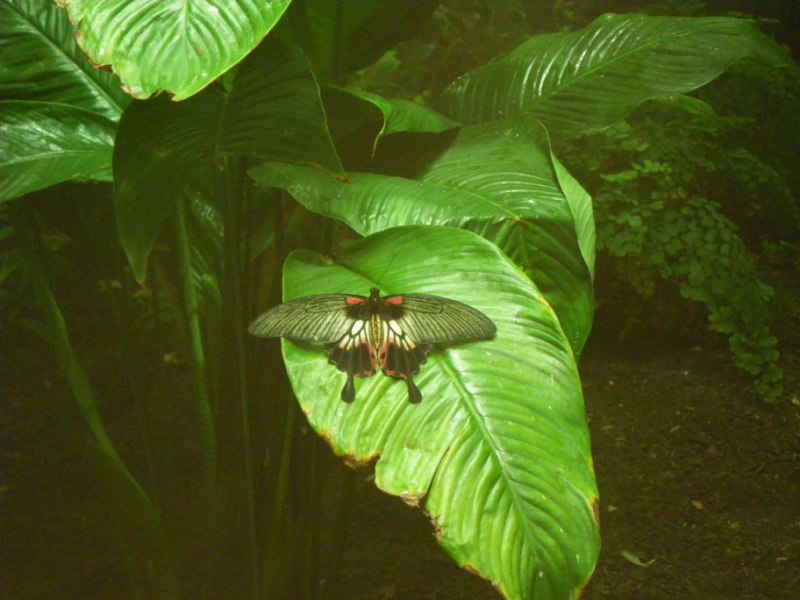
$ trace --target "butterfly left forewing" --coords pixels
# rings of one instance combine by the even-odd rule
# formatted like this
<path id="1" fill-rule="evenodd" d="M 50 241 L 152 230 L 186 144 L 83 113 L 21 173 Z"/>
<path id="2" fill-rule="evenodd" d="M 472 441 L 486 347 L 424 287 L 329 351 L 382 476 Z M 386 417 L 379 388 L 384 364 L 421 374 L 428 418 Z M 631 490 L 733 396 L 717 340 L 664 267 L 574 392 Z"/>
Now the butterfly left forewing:
<path id="1" fill-rule="evenodd" d="M 353 325 L 352 307 L 354 299 L 366 302 L 366 298 L 358 296 L 338 295 L 319 295 L 302 298 L 277 305 L 262 314 L 251 323 L 248 329 L 250 334 L 261 337 L 284 337 L 295 340 L 328 343 L 337 342 Z"/>

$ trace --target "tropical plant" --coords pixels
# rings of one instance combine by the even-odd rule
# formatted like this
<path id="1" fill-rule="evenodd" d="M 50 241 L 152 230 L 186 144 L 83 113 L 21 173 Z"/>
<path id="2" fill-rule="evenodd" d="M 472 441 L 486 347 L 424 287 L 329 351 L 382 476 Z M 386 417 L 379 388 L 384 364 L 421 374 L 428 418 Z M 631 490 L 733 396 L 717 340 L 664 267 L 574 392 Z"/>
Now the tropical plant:
<path id="1" fill-rule="evenodd" d="M 592 573 L 598 553 L 597 495 L 576 361 L 591 327 L 594 228 L 590 198 L 554 155 L 551 142 L 614 124 L 644 100 L 689 91 L 713 79 L 744 55 L 781 65 L 773 46 L 748 21 L 605 15 L 580 32 L 535 36 L 505 57 L 455 80 L 438 99 L 438 110 L 348 87 L 348 78 L 413 32 L 436 3 L 208 1 L 201 10 L 187 10 L 185 3 L 153 1 L 134 3 L 70 2 L 65 12 L 40 3 L 3 3 L 3 90 L 3 183 L 0 190 L 22 257 L 15 274 L 30 279 L 45 337 L 52 342 L 97 449 L 115 474 L 114 491 L 145 527 L 147 542 L 128 554 L 127 583 L 133 597 L 313 597 L 323 593 L 315 547 L 320 454 L 300 430 L 272 348 L 259 352 L 245 337 L 247 322 L 266 304 L 312 293 L 361 293 L 376 284 L 386 293 L 425 292 L 458 299 L 488 314 L 499 327 L 496 339 L 435 350 L 417 381 L 425 401 L 412 407 L 402 386 L 385 377 L 363 380 L 352 406 L 339 400 L 342 374 L 328 365 L 320 349 L 284 341 L 283 354 L 294 394 L 312 427 L 350 464 L 375 463 L 375 485 L 426 509 L 440 542 L 455 561 L 487 578 L 508 598 L 576 598 Z M 123 274 L 123 287 L 147 284 L 142 293 L 157 303 L 143 314 L 157 328 L 168 305 L 190 368 L 191 400 L 183 403 L 177 393 L 164 413 L 186 412 L 193 464 L 191 500 L 204 506 L 187 528 L 175 476 L 182 437 L 160 447 L 145 441 L 148 469 L 132 469 L 104 427 L 96 396 L 71 343 L 46 262 L 58 254 L 38 241 L 53 223 L 29 194 L 71 179 L 113 181 L 113 215 L 132 276 Z M 72 42 L 73 32 L 93 64 L 109 66 L 116 75 L 92 69 Z M 209 566 L 193 572 L 185 556 L 211 558 Z"/>

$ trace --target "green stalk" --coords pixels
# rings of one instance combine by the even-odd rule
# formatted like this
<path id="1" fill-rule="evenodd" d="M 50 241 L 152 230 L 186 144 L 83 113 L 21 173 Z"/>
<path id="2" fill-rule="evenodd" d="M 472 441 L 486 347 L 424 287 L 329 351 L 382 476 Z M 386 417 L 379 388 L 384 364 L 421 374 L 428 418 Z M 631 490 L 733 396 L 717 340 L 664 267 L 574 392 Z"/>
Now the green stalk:
<path id="1" fill-rule="evenodd" d="M 306 503 L 303 509 L 305 515 L 303 579 L 302 585 L 304 592 L 304 599 L 319 600 L 319 527 L 320 523 L 319 514 L 320 498 L 317 492 L 319 479 L 319 467 L 317 441 L 314 436 L 309 436 L 306 444 L 308 462 L 305 466 L 306 481 L 304 483 L 307 494 Z"/>
<path id="2" fill-rule="evenodd" d="M 291 458 L 293 446 L 295 410 L 293 406 L 288 406 L 283 423 L 283 438 L 281 446 L 281 452 L 273 494 L 271 508 L 265 503 L 266 512 L 264 520 L 266 529 L 264 539 L 264 545 L 261 559 L 263 564 L 264 580 L 266 585 L 273 589 L 286 582 L 280 580 L 281 572 L 286 572 L 290 565 L 285 561 L 278 560 L 280 555 L 287 556 L 294 555 L 294 550 L 291 546 L 294 540 L 290 537 L 286 539 L 289 528 L 287 524 L 292 515 L 287 515 L 287 498 L 289 493 Z M 265 474 L 265 478 L 273 473 Z M 280 546 L 282 552 L 277 551 Z"/>
<path id="3" fill-rule="evenodd" d="M 64 317 L 51 290 L 45 269 L 46 251 L 41 242 L 34 217 L 29 210 L 8 210 L 10 219 L 21 240 L 20 248 L 30 279 L 36 303 L 44 319 L 37 331 L 54 347 L 59 365 L 63 369 L 80 414 L 92 435 L 93 441 L 90 447 L 108 462 L 114 477 L 111 481 L 103 479 L 115 505 L 129 507 L 144 526 L 139 532 L 143 539 L 152 540 L 154 553 L 149 558 L 146 565 L 141 565 L 127 554 L 123 557 L 129 567 L 129 573 L 146 569 L 146 579 L 150 581 L 148 594 L 168 598 L 176 597 L 177 582 L 172 573 L 167 552 L 168 544 L 160 511 L 123 462 L 104 428 L 93 390 L 72 346 Z M 132 588 L 140 598 L 143 594 L 141 585 L 135 583 Z M 119 541 L 126 547 L 133 542 L 127 537 Z"/>
<path id="4" fill-rule="evenodd" d="M 352 468 L 345 468 L 342 475 L 342 493 L 338 502 L 336 519 L 334 525 L 332 556 L 329 576 L 327 585 L 322 596 L 323 600 L 334 600 L 341 597 L 338 588 L 343 554 L 344 542 L 346 541 L 347 529 L 350 520 L 357 474 Z"/>
<path id="5" fill-rule="evenodd" d="M 223 212 L 225 229 L 225 264 L 230 311 L 230 332 L 233 338 L 233 347 L 235 367 L 235 378 L 239 390 L 240 408 L 240 425 L 244 479 L 246 522 L 248 540 L 251 584 L 254 598 L 261 598 L 261 590 L 258 555 L 258 534 L 255 513 L 255 501 L 250 420 L 250 406 L 248 389 L 245 339 L 244 341 L 245 322 L 243 312 L 243 293 L 241 275 L 243 260 L 241 243 L 242 237 L 241 215 L 243 214 L 243 192 L 246 175 L 238 162 L 232 163 L 230 158 L 224 158 L 225 208 Z"/>
<path id="6" fill-rule="evenodd" d="M 183 285 L 184 306 L 187 320 L 190 339 L 191 363 L 199 414 L 205 440 L 205 462 L 207 477 L 207 484 L 210 492 L 216 479 L 217 453 L 214 426 L 213 409 L 209 398 L 206 377 L 206 362 L 199 317 L 199 304 L 196 289 L 192 279 L 191 252 L 185 214 L 186 210 L 185 199 L 181 198 L 176 213 L 176 232 L 178 256 L 178 264 Z"/>

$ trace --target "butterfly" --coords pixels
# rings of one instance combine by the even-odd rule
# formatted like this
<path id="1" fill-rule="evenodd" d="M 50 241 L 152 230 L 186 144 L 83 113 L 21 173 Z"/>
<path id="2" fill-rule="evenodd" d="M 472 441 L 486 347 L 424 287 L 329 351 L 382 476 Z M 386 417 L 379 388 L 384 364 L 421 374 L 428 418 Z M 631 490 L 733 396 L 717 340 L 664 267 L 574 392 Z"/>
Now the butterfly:
<path id="1" fill-rule="evenodd" d="M 324 343 L 331 364 L 348 375 L 340 399 L 351 403 L 355 397 L 354 377 L 366 378 L 374 375 L 379 364 L 384 375 L 406 382 L 410 403 L 419 403 L 423 396 L 412 380 L 425 362 L 432 343 L 438 343 L 491 338 L 496 334 L 496 325 L 483 313 L 463 303 L 443 297 L 419 294 L 392 295 L 382 297 L 378 288 L 372 288 L 369 297 L 342 294 L 308 296 L 277 305 L 256 318 L 247 329 L 251 335 L 262 337 L 283 337 L 294 340 Z"/>

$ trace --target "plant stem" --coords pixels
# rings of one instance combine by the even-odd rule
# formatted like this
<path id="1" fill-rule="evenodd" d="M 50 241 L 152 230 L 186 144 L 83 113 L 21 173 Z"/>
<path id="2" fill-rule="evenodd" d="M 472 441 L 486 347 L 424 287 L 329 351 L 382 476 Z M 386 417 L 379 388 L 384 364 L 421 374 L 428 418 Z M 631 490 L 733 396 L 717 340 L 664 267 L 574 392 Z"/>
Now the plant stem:
<path id="1" fill-rule="evenodd" d="M 216 471 L 217 457 L 213 411 L 208 392 L 206 374 L 206 362 L 199 317 L 199 304 L 196 289 L 192 277 L 191 252 L 186 220 L 186 200 L 182 198 L 176 212 L 176 239 L 178 248 L 178 265 L 183 286 L 184 306 L 190 339 L 191 361 L 193 378 L 205 443 L 205 451 L 204 456 L 208 489 L 209 493 L 216 479 Z"/>
<path id="2" fill-rule="evenodd" d="M 241 243 L 242 235 L 243 192 L 246 175 L 238 162 L 225 157 L 224 162 L 225 208 L 224 212 L 226 289 L 230 311 L 228 329 L 233 337 L 233 357 L 235 365 L 235 377 L 239 392 L 240 405 L 239 409 L 240 419 L 245 500 L 246 524 L 248 538 L 251 584 L 254 598 L 262 598 L 261 591 L 258 553 L 258 533 L 255 515 L 255 500 L 252 455 L 252 447 L 245 343 L 244 336 L 245 322 L 243 314 L 243 290 L 241 273 L 243 264 Z"/>

